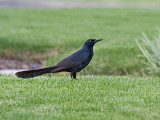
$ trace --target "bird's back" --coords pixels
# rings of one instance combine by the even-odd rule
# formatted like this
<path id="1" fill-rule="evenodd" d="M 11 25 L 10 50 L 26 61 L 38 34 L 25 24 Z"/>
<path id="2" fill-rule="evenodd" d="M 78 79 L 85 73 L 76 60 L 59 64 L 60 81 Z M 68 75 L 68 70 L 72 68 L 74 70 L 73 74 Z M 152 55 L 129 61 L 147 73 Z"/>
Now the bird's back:
<path id="1" fill-rule="evenodd" d="M 82 69 L 87 66 L 92 58 L 93 54 L 92 51 L 91 51 L 88 49 L 82 49 L 84 48 L 81 49 L 78 51 L 74 53 L 70 56 L 66 58 L 59 62 L 56 66 L 60 67 L 59 68 L 59 69 L 68 71 L 69 72 L 73 70 L 76 70 L 77 72 L 81 70 Z"/>

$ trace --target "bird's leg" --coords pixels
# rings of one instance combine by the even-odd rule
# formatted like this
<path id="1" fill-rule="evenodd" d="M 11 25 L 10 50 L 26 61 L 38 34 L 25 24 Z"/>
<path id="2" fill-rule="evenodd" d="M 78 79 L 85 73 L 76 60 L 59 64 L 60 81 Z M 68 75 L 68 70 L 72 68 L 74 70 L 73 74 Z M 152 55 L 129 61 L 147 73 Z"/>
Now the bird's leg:
<path id="1" fill-rule="evenodd" d="M 71 72 L 70 74 L 71 78 L 77 79 L 76 78 L 76 72 Z"/>
<path id="2" fill-rule="evenodd" d="M 70 75 L 72 79 L 73 76 L 73 73 L 71 71 Z"/>
<path id="3" fill-rule="evenodd" d="M 76 79 L 76 72 L 73 73 L 73 78 Z"/>

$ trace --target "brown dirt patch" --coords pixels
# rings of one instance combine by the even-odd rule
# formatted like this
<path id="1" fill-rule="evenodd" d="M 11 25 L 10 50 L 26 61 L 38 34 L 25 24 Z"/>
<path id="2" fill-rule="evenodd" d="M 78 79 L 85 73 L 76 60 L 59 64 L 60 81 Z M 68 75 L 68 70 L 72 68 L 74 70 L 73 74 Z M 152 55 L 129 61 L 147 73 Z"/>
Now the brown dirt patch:
<path id="1" fill-rule="evenodd" d="M 44 64 L 43 60 L 42 62 L 38 61 L 40 62 L 36 61 L 24 61 L 20 59 L 14 59 L 16 58 L 12 59 L 4 58 L 0 58 L 0 69 L 36 69 L 42 67 Z"/>
<path id="2" fill-rule="evenodd" d="M 23 55 L 19 53 L 12 55 L 14 54 L 10 55 L 12 54 L 7 54 L 0 56 L 0 69 L 35 69 L 40 68 L 45 66 L 45 61 L 49 58 L 54 56 L 58 56 L 59 52 L 55 51 L 50 51 L 50 52 L 42 54 L 38 53 L 39 54 L 33 54 L 30 52 L 23 53 Z"/>

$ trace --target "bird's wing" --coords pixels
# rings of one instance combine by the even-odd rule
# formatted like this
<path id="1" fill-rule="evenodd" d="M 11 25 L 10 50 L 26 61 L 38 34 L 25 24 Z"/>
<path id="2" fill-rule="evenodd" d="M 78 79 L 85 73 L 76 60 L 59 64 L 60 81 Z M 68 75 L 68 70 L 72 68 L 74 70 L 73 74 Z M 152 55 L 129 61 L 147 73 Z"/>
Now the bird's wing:
<path id="1" fill-rule="evenodd" d="M 57 66 L 64 70 L 65 69 L 71 68 L 81 64 L 85 62 L 89 59 L 89 53 L 90 52 L 81 50 L 79 51 L 78 51 L 70 56 L 64 59 L 57 64 Z"/>

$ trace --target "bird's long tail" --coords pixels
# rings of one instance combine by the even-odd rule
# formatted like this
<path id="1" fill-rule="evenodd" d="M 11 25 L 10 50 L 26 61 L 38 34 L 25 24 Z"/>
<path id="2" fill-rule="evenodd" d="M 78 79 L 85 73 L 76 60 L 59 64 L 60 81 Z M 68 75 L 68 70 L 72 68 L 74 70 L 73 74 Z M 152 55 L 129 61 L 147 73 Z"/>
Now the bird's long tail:
<path id="1" fill-rule="evenodd" d="M 49 73 L 53 70 L 57 68 L 56 66 L 51 66 L 53 67 L 48 67 L 40 69 L 31 70 L 25 71 L 17 72 L 15 75 L 20 78 L 31 78 L 42 75 L 48 73 Z"/>

